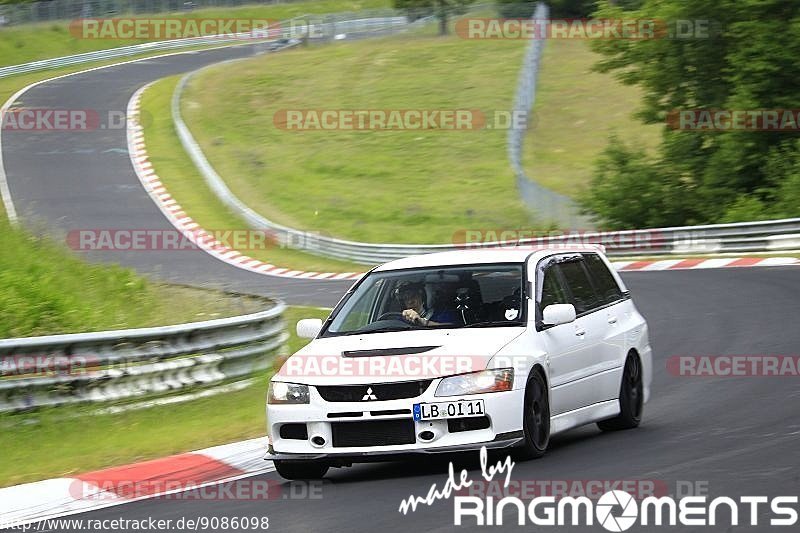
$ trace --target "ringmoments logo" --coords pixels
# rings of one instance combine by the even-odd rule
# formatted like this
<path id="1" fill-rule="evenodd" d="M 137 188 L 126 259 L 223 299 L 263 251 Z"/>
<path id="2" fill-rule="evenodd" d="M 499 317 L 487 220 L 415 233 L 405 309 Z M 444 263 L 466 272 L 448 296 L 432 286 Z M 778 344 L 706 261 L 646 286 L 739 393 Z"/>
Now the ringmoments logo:
<path id="1" fill-rule="evenodd" d="M 530 499 L 523 499 L 515 495 L 499 497 L 484 495 L 469 495 L 470 489 L 502 482 L 503 489 L 508 489 L 512 482 L 511 476 L 515 465 L 510 455 L 489 466 L 486 446 L 482 447 L 479 454 L 481 469 L 480 478 L 473 478 L 468 470 L 463 469 L 457 474 L 451 461 L 449 465 L 447 478 L 442 485 L 433 482 L 425 496 L 411 495 L 401 501 L 398 511 L 405 515 L 423 506 L 431 506 L 442 500 L 453 498 L 454 526 L 489 526 L 509 524 L 543 526 L 586 525 L 591 526 L 598 524 L 608 531 L 619 532 L 628 530 L 636 524 L 644 526 L 714 526 L 718 525 L 795 526 L 798 521 L 798 496 L 741 496 L 737 498 L 722 496 L 712 498 L 698 493 L 679 497 L 651 495 L 638 499 L 626 490 L 615 488 L 607 490 L 594 500 L 586 496 L 572 496 L 538 495 Z"/>
<path id="2" fill-rule="evenodd" d="M 618 532 L 627 530 L 635 523 L 638 516 L 638 510 L 634 498 L 627 492 L 618 490 L 614 490 L 604 494 L 597 503 L 596 508 L 596 513 L 598 521 L 604 528 L 610 531 Z M 615 507 L 622 507 L 622 515 L 616 516 L 612 513 Z"/>
<path id="3" fill-rule="evenodd" d="M 503 512 L 508 508 L 511 519 L 508 523 L 523 525 L 532 524 L 538 526 L 593 525 L 598 524 L 608 531 L 619 532 L 628 530 L 636 524 L 644 526 L 691 526 L 744 525 L 795 526 L 798 521 L 798 496 L 782 496 L 770 498 L 765 496 L 742 496 L 737 499 L 729 497 L 688 496 L 677 500 L 671 497 L 648 497 L 638 502 L 630 493 L 623 490 L 612 490 L 605 493 L 595 502 L 587 497 L 565 497 L 557 500 L 554 496 L 540 496 L 526 502 L 516 497 L 506 497 L 496 500 L 490 497 L 456 496 L 454 500 L 454 525 L 503 525 L 507 519 Z M 769 518 L 764 521 L 764 514 L 769 514 Z"/>

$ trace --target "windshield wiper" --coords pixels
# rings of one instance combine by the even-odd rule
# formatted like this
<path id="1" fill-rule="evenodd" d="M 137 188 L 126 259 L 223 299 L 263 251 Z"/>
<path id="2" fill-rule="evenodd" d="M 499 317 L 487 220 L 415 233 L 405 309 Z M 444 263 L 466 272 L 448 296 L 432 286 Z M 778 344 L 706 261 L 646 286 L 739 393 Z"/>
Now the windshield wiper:
<path id="1" fill-rule="evenodd" d="M 396 326 L 376 328 L 374 329 L 361 329 L 342 333 L 342 335 L 346 335 L 363 334 L 369 333 L 390 332 L 403 331 L 411 329 L 415 329 L 413 326 L 409 325 L 408 326 L 400 327 Z"/>
<path id="2" fill-rule="evenodd" d="M 484 321 L 470 324 L 463 326 L 464 328 L 479 327 L 484 327 L 507 326 L 522 326 L 523 324 L 518 321 Z"/>

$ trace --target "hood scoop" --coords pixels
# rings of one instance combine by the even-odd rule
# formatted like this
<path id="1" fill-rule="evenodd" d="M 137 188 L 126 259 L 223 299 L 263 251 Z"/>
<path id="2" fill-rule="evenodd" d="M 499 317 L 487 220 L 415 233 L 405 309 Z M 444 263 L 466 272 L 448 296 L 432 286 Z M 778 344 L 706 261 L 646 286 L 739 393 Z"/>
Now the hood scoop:
<path id="1" fill-rule="evenodd" d="M 342 352 L 342 356 L 347 357 L 370 357 L 385 356 L 406 355 L 417 354 L 426 352 L 442 347 L 440 346 L 418 346 L 414 347 L 383 348 L 364 350 L 346 351 Z"/>

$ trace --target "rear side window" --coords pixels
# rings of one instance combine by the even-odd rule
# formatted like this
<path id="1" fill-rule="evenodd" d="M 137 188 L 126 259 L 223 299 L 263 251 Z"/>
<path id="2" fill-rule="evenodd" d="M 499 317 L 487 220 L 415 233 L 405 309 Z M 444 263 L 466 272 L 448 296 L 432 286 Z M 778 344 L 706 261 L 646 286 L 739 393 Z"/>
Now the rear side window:
<path id="1" fill-rule="evenodd" d="M 577 315 L 586 312 L 603 305 L 595 292 L 589 276 L 584 268 L 582 260 L 572 260 L 567 262 L 559 263 L 559 267 L 563 275 L 572 297 L 571 303 L 574 305 Z"/>
<path id="2" fill-rule="evenodd" d="M 623 298 L 623 294 L 612 274 L 600 257 L 596 254 L 584 254 L 585 263 L 593 280 L 600 299 L 603 304 L 607 304 L 615 302 Z"/>

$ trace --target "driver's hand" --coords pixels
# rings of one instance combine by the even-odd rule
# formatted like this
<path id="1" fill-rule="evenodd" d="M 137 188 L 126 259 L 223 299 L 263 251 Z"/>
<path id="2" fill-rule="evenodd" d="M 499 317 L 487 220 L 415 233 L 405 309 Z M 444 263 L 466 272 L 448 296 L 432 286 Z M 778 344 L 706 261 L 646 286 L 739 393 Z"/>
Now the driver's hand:
<path id="1" fill-rule="evenodd" d="M 412 309 L 403 310 L 402 315 L 404 320 L 412 324 L 416 323 L 420 319 L 420 315 L 416 310 Z"/>

